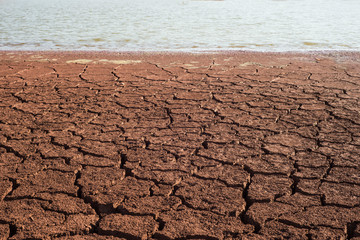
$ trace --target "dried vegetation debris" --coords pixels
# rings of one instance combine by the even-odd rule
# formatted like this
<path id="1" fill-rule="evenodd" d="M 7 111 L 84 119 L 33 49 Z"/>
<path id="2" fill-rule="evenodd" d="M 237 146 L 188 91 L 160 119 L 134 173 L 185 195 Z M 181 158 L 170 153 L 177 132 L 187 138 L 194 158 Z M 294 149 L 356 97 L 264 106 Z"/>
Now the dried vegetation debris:
<path id="1" fill-rule="evenodd" d="M 267 63 L 256 63 L 251 55 L 241 54 L 226 58 L 221 55 L 142 56 L 141 60 L 79 63 L 66 59 L 48 63 L 8 60 L 3 53 L 0 66 L 0 239 L 274 239 L 360 239 L 360 98 L 360 65 L 355 61 L 338 63 L 332 58 L 312 61 L 310 56 L 303 58 L 258 55 L 256 59 Z"/>

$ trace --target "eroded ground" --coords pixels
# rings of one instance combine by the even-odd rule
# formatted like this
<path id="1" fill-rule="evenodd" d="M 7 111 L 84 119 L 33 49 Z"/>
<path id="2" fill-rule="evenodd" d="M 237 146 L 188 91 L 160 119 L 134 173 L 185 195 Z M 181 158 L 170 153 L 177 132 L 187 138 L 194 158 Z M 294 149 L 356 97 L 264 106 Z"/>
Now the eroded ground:
<path id="1" fill-rule="evenodd" d="M 349 56 L 233 53 L 223 54 L 148 54 L 22 53 L 0 52 L 0 239 L 239 239 L 360 239 L 360 64 L 358 55 Z"/>

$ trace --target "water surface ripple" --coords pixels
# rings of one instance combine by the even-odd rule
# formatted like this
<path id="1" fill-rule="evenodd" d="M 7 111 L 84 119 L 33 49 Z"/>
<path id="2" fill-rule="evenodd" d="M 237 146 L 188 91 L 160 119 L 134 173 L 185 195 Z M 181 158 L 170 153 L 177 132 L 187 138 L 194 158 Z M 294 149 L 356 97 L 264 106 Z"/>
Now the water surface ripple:
<path id="1" fill-rule="evenodd" d="M 225 0 L 221 1 L 197 0 L 66 0 L 57 1 L 53 0 L 0 0 L 0 50 L 100 50 L 123 51 L 145 51 L 184 50 L 188 51 L 207 50 L 228 50 L 228 49 L 269 51 L 308 50 L 360 50 L 360 0 Z"/>

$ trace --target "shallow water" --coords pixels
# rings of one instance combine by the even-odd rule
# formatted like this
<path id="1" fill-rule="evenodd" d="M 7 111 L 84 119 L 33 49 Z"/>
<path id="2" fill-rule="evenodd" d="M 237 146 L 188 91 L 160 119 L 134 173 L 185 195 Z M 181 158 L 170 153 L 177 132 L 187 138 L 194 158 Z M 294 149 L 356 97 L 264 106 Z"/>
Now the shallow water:
<path id="1" fill-rule="evenodd" d="M 144 51 L 181 50 L 189 51 L 204 50 L 256 50 L 260 51 L 319 50 L 351 50 L 360 51 L 360 0 L 225 0 L 221 1 L 187 0 L 65 0 L 58 1 L 52 0 L 0 0 L 0 50 L 81 50 Z"/>

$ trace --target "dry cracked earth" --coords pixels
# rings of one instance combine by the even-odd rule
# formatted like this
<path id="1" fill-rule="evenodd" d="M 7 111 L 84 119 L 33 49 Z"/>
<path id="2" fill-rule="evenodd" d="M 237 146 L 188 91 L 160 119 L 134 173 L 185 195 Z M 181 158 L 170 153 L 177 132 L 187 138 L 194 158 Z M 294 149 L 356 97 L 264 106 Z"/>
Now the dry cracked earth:
<path id="1" fill-rule="evenodd" d="M 272 54 L 250 53 L 182 54 L 29 53 L 0 52 L 0 239 L 142 239 L 356 239 L 360 239 L 360 69 L 359 54 Z"/>

